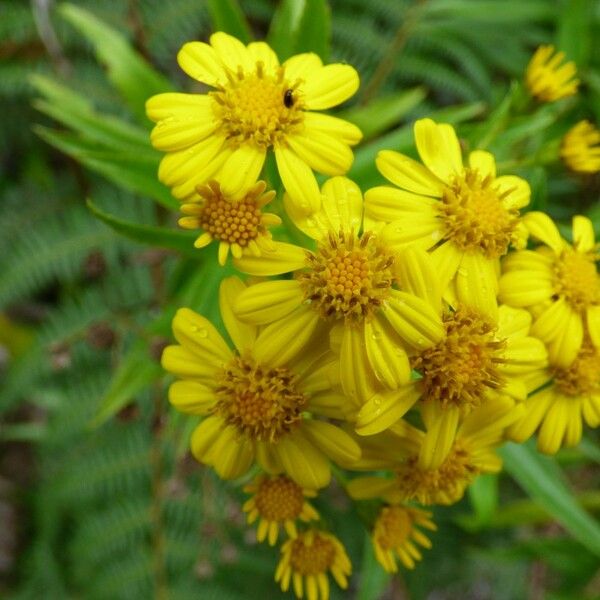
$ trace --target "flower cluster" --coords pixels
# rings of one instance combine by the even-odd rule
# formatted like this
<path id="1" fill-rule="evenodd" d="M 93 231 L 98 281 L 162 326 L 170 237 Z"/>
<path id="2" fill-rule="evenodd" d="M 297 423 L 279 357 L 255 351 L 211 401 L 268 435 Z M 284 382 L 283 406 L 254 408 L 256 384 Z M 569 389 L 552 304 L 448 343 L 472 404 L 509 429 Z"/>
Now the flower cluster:
<path id="1" fill-rule="evenodd" d="M 177 57 L 185 72 L 213 89 L 206 94 L 161 94 L 148 100 L 148 116 L 156 122 L 151 142 L 165 153 L 158 176 L 182 202 L 181 226 L 202 230 L 196 248 L 219 240 L 219 262 L 224 265 L 230 251 L 235 268 L 251 278 L 227 277 L 220 283 L 219 304 L 223 323 L 233 348 L 207 319 L 188 308 L 180 308 L 172 322 L 176 344 L 164 350 L 162 366 L 179 379 L 170 386 L 169 399 L 178 410 L 202 417 L 191 438 L 191 453 L 225 480 L 246 477 L 248 523 L 258 522 L 257 539 L 273 545 L 284 535 L 275 581 L 312 600 L 329 598 L 328 573 L 344 588 L 352 567 L 343 545 L 325 526 L 312 503 L 341 468 L 347 473 L 340 481 L 352 499 L 378 501 L 378 513 L 371 523 L 374 554 L 384 569 L 413 568 L 431 542 L 422 530 L 435 530 L 432 514 L 422 507 L 457 503 L 477 476 L 502 470 L 496 448 L 508 439 L 521 442 L 538 432 L 538 449 L 549 454 L 580 441 L 583 421 L 595 428 L 600 422 L 600 256 L 589 219 L 574 218 L 572 244 L 563 239 L 549 216 L 539 212 L 523 213 L 531 199 L 528 182 L 512 174 L 499 174 L 492 153 L 474 149 L 465 158 L 454 127 L 425 118 L 414 123 L 414 141 L 420 161 L 390 149 L 379 152 L 375 165 L 388 183 L 363 191 L 345 175 L 354 160 L 351 149 L 361 138 L 361 131 L 345 120 L 315 112 L 341 103 L 357 91 L 358 73 L 348 65 L 323 65 L 315 54 L 300 54 L 281 64 L 266 43 L 244 44 L 221 32 L 208 43 L 186 43 Z M 542 47 L 527 70 L 527 84 L 538 99 L 551 102 L 576 91 L 573 68 Z M 282 207 L 304 243 L 274 240 L 268 230 L 282 220 L 261 210 L 276 195 L 259 180 L 268 150 L 272 149 L 284 189 Z M 575 161 L 576 142 L 565 142 L 564 155 Z M 331 177 L 318 187 L 314 171 Z"/>

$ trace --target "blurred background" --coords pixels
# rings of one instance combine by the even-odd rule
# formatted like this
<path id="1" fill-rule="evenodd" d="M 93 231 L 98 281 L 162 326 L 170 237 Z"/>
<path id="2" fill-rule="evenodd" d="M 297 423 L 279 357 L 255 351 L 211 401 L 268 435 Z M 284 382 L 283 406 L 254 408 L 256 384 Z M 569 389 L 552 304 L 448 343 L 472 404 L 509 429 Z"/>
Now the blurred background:
<path id="1" fill-rule="evenodd" d="M 177 255 L 178 237 L 156 249 L 126 238 L 94 216 L 111 215 L 117 223 L 173 226 L 176 217 L 165 209 L 171 198 L 155 177 L 159 157 L 145 139 L 151 125 L 139 110 L 149 92 L 194 89 L 176 64 L 176 52 L 186 40 L 205 40 L 215 28 L 214 3 L 197 0 L 87 0 L 72 3 L 95 17 L 100 29 L 87 28 L 51 0 L 0 0 L 0 598 L 166 599 L 209 598 L 228 600 L 284 597 L 272 580 L 278 551 L 255 543 L 254 530 L 245 525 L 240 486 L 226 485 L 186 454 L 189 424 L 168 409 L 159 359 L 175 307 L 187 304 L 215 318 L 215 274 L 196 258 Z M 554 43 L 577 62 L 584 83 L 582 101 L 514 122 L 504 141 L 493 142 L 490 149 L 533 185 L 533 207 L 566 221 L 576 212 L 586 213 L 600 226 L 599 176 L 574 177 L 557 163 L 544 165 L 544 151 L 580 117 L 600 122 L 600 2 L 590 0 L 421 0 L 335 0 L 295 3 L 331 31 L 330 43 L 321 50 L 332 61 L 348 62 L 359 70 L 362 86 L 353 104 L 343 108 L 366 132 L 351 175 L 365 188 L 381 181 L 372 160 L 381 147 L 412 151 L 411 121 L 426 114 L 455 124 L 466 137 L 497 112 L 538 44 Z M 347 547 L 355 568 L 350 591 L 333 590 L 333 597 L 443 600 L 600 599 L 599 559 L 567 533 L 506 474 L 479 481 L 474 492 L 457 505 L 434 511 L 439 530 L 418 568 L 390 579 L 376 564 L 359 512 L 335 484 L 314 504 Z M 581 446 L 545 463 L 550 477 L 558 477 L 596 518 L 600 511 L 598 435 L 590 431 Z M 279 3 L 271 0 L 240 0 L 239 5 L 255 38 L 265 38 Z M 147 88 L 126 89 L 117 65 L 130 57 L 131 48 L 157 70 L 146 77 Z M 132 126 L 115 126 L 109 133 L 85 123 L 86 115 L 105 115 Z M 362 107 L 374 106 L 386 116 L 374 129 Z M 560 121 L 556 116 L 572 110 L 570 120 Z M 119 128 L 121 147 L 111 145 Z"/>

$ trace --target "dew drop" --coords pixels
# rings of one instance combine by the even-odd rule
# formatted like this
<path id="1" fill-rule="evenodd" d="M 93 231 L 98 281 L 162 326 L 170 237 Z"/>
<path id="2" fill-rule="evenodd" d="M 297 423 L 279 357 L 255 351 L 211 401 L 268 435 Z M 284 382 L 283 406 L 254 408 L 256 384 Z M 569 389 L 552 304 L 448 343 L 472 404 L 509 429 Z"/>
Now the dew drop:
<path id="1" fill-rule="evenodd" d="M 208 336 L 208 330 L 206 329 L 200 329 L 198 332 L 198 336 L 202 338 L 207 338 Z"/>

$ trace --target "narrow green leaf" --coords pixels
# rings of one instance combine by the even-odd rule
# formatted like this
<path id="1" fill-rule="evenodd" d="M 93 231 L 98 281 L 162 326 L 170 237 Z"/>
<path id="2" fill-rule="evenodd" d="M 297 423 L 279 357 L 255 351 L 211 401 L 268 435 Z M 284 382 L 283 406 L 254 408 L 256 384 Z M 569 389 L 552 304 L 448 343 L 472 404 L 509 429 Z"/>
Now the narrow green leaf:
<path id="1" fill-rule="evenodd" d="M 391 577 L 381 566 L 377 561 L 374 553 L 370 537 L 371 536 L 365 535 L 364 540 L 359 582 L 357 591 L 355 596 L 356 600 L 373 600 L 381 597 L 390 583 Z"/>
<path id="2" fill-rule="evenodd" d="M 329 59 L 331 32 L 331 13 L 327 0 L 283 0 L 280 4 L 273 17 L 267 40 L 282 61 L 297 53 L 306 52 L 315 52 L 325 61 Z"/>
<path id="3" fill-rule="evenodd" d="M 499 451 L 504 460 L 505 470 L 517 481 L 522 488 L 572 534 L 574 538 L 596 555 L 600 557 L 600 525 L 589 514 L 584 511 L 568 488 L 563 474 L 553 459 L 541 455 L 532 447 L 531 443 L 520 445 L 512 443 L 508 443 Z"/>
<path id="4" fill-rule="evenodd" d="M 122 408 L 135 398 L 134 397 L 164 373 L 158 362 L 151 359 L 147 345 L 145 341 L 139 340 L 132 346 L 116 371 L 107 391 L 103 396 L 97 413 L 90 423 L 90 427 L 98 427 L 112 417 Z"/>
<path id="5" fill-rule="evenodd" d="M 223 31 L 237 38 L 244 43 L 249 43 L 252 39 L 250 28 L 240 7 L 237 0 L 208 0 L 208 7 L 214 31 Z"/>
<path id="6" fill-rule="evenodd" d="M 127 151 L 99 151 L 96 143 L 87 141 L 71 134 L 61 133 L 37 125 L 33 130 L 48 143 L 77 160 L 87 167 L 128 190 L 152 198 L 162 205 L 171 210 L 177 210 L 179 205 L 164 185 L 157 180 L 157 173 L 160 156 L 153 151 L 146 153 Z"/>
<path id="7" fill-rule="evenodd" d="M 143 225 L 137 223 L 129 222 L 110 214 L 95 205 L 91 199 L 87 199 L 87 206 L 94 215 L 113 229 L 131 240 L 156 247 L 165 248 L 177 251 L 189 257 L 199 259 L 200 251 L 194 248 L 193 243 L 197 235 L 192 232 L 183 232 L 155 226 Z"/>
<path id="8" fill-rule="evenodd" d="M 402 92 L 376 99 L 366 106 L 353 108 L 336 115 L 353 123 L 361 129 L 365 140 L 375 137 L 395 125 L 424 99 L 426 95 L 425 88 L 417 87 Z"/>
<path id="9" fill-rule="evenodd" d="M 470 501 L 478 522 L 482 526 L 489 523 L 495 512 L 498 505 L 498 476 L 490 473 L 478 476 L 473 483 L 468 489 Z"/>
<path id="10" fill-rule="evenodd" d="M 578 69 L 586 66 L 589 61 L 592 45 L 593 3 L 588 0 L 570 0 L 565 2 L 556 21 L 558 28 L 556 35 L 556 46 L 558 50 L 565 52 L 567 59 L 575 62 Z"/>
<path id="11" fill-rule="evenodd" d="M 137 53 L 120 33 L 98 19 L 90 12 L 71 4 L 62 4 L 59 9 L 60 14 L 93 44 L 98 59 L 107 69 L 108 77 L 111 82 L 120 93 L 136 116 L 144 123 L 148 123 L 145 113 L 145 101 L 154 94 L 173 90 L 170 82 L 151 66 Z"/>

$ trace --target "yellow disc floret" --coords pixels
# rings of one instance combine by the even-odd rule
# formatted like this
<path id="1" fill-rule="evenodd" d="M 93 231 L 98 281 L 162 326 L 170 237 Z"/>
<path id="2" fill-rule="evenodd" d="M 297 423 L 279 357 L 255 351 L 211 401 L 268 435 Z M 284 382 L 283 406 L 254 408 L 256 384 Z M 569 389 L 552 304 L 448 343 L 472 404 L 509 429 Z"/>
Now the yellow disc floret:
<path id="1" fill-rule="evenodd" d="M 443 406 L 474 407 L 480 405 L 487 389 L 496 389 L 502 387 L 503 379 L 497 368 L 503 362 L 502 353 L 506 343 L 495 338 L 496 328 L 487 320 L 474 311 L 461 307 L 456 312 L 448 313 L 443 317 L 446 334 L 443 340 L 433 347 L 424 351 L 414 358 L 412 366 L 422 374 L 423 399 L 439 401 Z"/>
<path id="2" fill-rule="evenodd" d="M 303 103 L 297 88 L 297 82 L 291 83 L 286 80 L 284 68 L 280 67 L 274 76 L 266 73 L 262 62 L 257 62 L 255 73 L 246 73 L 240 68 L 235 76 L 227 72 L 229 82 L 216 91 L 210 93 L 215 102 L 213 108 L 216 117 L 221 123 L 221 128 L 228 140 L 236 146 L 249 141 L 260 147 L 266 148 L 275 144 L 294 131 L 299 130 L 303 123 Z"/>
<path id="3" fill-rule="evenodd" d="M 464 173 L 456 176 L 452 182 L 445 187 L 438 210 L 445 230 L 445 237 L 452 240 L 462 251 L 482 251 L 488 258 L 496 258 L 503 255 L 507 252 L 509 244 L 513 241 L 518 223 L 518 210 L 507 208 L 503 200 L 512 190 L 499 192 L 491 176 L 482 177 L 477 170 L 465 169 Z"/>
<path id="4" fill-rule="evenodd" d="M 307 403 L 307 397 L 297 389 L 297 376 L 288 369 L 283 367 L 275 368 L 261 366 L 248 359 L 236 357 L 225 367 L 216 392 L 218 399 L 215 410 L 229 424 L 235 425 L 241 433 L 246 434 L 256 440 L 275 441 L 292 430 L 295 426 L 299 425 L 302 418 L 301 414 Z"/>
<path id="5" fill-rule="evenodd" d="M 600 257 L 593 252 L 589 253 L 578 252 L 571 248 L 565 248 L 554 266 L 554 287 L 557 294 L 564 297 L 575 310 L 582 311 L 591 306 L 600 303 L 600 277 L 595 266 Z"/>
<path id="6" fill-rule="evenodd" d="M 346 233 L 340 231 L 338 234 L 330 233 L 327 240 L 321 242 L 316 253 L 308 256 L 306 270 L 296 275 L 302 286 L 305 298 L 324 319 L 344 319 L 347 324 L 361 322 L 372 315 L 383 303 L 388 296 L 394 279 L 393 271 L 394 257 L 388 250 L 378 244 L 376 238 L 370 231 L 359 237 L 352 232 Z"/>
<path id="7" fill-rule="evenodd" d="M 273 521 L 281 522 L 298 518 L 303 509 L 304 497 L 302 488 L 296 483 L 284 475 L 281 475 L 276 477 L 263 479 L 259 485 L 254 498 L 256 507 L 261 517 Z"/>
<path id="8" fill-rule="evenodd" d="M 594 394 L 600 394 L 600 351 L 587 342 L 583 346 L 574 362 L 567 368 L 557 368 L 553 369 L 554 378 L 555 384 L 560 392 L 566 395 L 579 398 L 582 396 Z"/>

